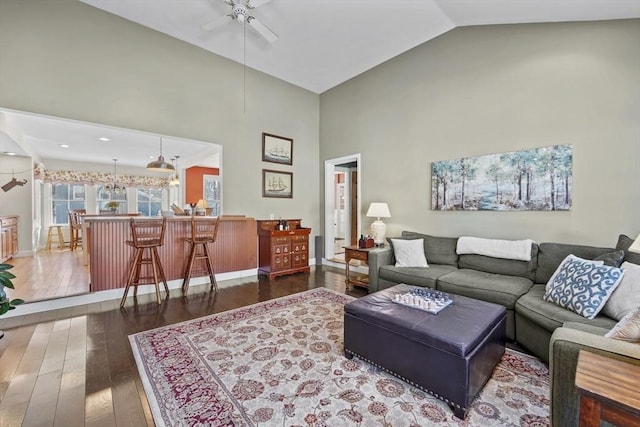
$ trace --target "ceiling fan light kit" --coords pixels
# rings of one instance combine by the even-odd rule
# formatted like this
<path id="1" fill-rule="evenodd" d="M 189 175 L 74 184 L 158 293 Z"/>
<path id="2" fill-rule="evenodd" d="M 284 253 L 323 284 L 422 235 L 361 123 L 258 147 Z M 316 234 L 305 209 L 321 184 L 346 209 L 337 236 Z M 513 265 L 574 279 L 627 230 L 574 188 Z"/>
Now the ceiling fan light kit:
<path id="1" fill-rule="evenodd" d="M 233 7 L 230 13 L 207 23 L 202 26 L 203 30 L 210 31 L 232 20 L 235 20 L 242 24 L 247 23 L 258 33 L 269 42 L 272 43 L 278 40 L 278 36 L 265 25 L 261 23 L 258 19 L 251 15 L 249 15 L 249 10 L 254 9 L 266 3 L 271 0 L 256 0 L 252 1 L 248 0 L 222 0 L 228 5 Z"/>

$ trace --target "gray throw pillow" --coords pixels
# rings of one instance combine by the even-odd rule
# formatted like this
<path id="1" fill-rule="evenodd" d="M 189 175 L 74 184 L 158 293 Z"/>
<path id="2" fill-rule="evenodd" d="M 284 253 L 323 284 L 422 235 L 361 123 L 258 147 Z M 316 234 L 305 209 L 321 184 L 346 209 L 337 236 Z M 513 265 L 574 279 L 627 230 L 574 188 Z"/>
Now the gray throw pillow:
<path id="1" fill-rule="evenodd" d="M 627 261 L 636 264 L 640 264 L 640 253 L 636 253 L 629 251 L 629 248 L 635 240 L 625 235 L 621 234 L 618 239 L 617 244 L 615 248 L 617 250 L 623 250 L 625 253 L 625 257 L 624 261 Z"/>
<path id="2" fill-rule="evenodd" d="M 625 252 L 622 250 L 615 250 L 617 251 L 610 252 L 599 256 L 593 259 L 595 261 L 603 261 L 605 265 L 616 267 L 620 267 L 624 260 L 625 256 Z"/>

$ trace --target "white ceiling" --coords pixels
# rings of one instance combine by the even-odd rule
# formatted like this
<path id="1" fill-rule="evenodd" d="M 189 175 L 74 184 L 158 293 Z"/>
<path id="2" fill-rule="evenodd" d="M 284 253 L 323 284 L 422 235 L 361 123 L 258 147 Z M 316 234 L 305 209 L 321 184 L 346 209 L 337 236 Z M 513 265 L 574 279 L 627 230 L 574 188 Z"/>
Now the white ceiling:
<path id="1" fill-rule="evenodd" d="M 118 159 L 118 165 L 145 167 L 147 163 L 158 158 L 160 151 L 160 135 L 125 129 L 4 109 L 0 109 L 0 154 L 12 151 L 18 155 L 33 157 L 38 160 L 54 159 L 94 163 L 113 163 L 112 159 Z M 179 154 L 178 165 L 181 168 L 194 165 L 213 167 L 219 167 L 221 146 L 206 142 L 163 136 L 162 141 L 162 152 L 167 162 L 172 158 Z M 62 148 L 60 144 L 67 144 L 69 148 Z M 108 138 L 110 141 L 102 141 L 98 138 Z"/>
<path id="2" fill-rule="evenodd" d="M 249 12 L 278 35 L 280 39 L 271 45 L 251 28 L 247 28 L 246 65 L 316 93 L 321 93 L 379 64 L 458 26 L 518 23 L 602 20 L 640 17 L 640 0 L 272 0 Z M 203 30 L 202 25 L 230 12 L 231 7 L 222 0 L 80 0 L 86 3 L 200 47 L 239 63 L 243 63 L 243 25 L 234 21 L 210 31 Z"/>
<path id="3" fill-rule="evenodd" d="M 249 12 L 280 36 L 274 44 L 268 43 L 251 28 L 247 28 L 246 65 L 316 93 L 321 93 L 379 64 L 458 26 L 496 24 L 620 19 L 640 17 L 640 0 L 272 0 Z M 143 167 L 154 156 L 159 155 L 159 136 L 121 129 L 0 109 L 0 153 L 7 151 L 42 159 L 60 159 L 110 164 L 112 158 L 119 158 L 119 164 Z M 230 12 L 230 7 L 222 0 L 80 0 L 85 3 L 172 36 L 238 62 L 243 62 L 243 24 L 229 22 L 211 31 L 204 31 L 201 26 Z M 180 167 L 196 164 L 219 167 L 221 147 L 215 144 L 164 137 L 163 149 L 165 160 L 180 154 Z M 97 139 L 104 135 L 112 140 L 105 143 Z M 71 146 L 67 150 L 59 147 L 62 142 Z"/>

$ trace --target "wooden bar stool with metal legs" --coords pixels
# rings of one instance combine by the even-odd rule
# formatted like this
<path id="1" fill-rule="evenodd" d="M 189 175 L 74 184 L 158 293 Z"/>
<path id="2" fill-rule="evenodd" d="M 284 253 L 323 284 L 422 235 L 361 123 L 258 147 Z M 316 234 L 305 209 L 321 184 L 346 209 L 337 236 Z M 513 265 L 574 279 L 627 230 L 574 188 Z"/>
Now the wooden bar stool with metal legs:
<path id="1" fill-rule="evenodd" d="M 159 278 L 164 284 L 165 291 L 167 296 L 169 295 L 169 290 L 166 278 L 159 256 L 157 248 L 163 245 L 166 225 L 166 218 L 158 219 L 137 219 L 131 218 L 130 221 L 132 239 L 125 242 L 136 249 L 135 250 L 120 307 L 124 307 L 126 301 L 128 292 L 130 287 L 134 285 L 134 299 L 137 295 L 138 285 L 144 283 L 152 283 L 150 282 L 141 282 L 141 280 L 152 279 L 155 286 L 157 301 L 159 305 L 161 302 L 159 284 Z M 142 268 L 146 264 L 148 274 L 152 273 L 152 276 L 140 277 Z"/>
<path id="2" fill-rule="evenodd" d="M 194 263 L 196 259 L 201 259 L 205 261 L 205 265 L 211 282 L 211 289 L 218 291 L 217 283 L 208 245 L 215 243 L 219 225 L 220 217 L 214 218 L 198 218 L 192 217 L 191 222 L 191 236 L 184 239 L 191 245 L 183 278 L 182 291 L 185 296 L 187 293 Z M 197 250 L 201 247 L 201 251 Z"/>

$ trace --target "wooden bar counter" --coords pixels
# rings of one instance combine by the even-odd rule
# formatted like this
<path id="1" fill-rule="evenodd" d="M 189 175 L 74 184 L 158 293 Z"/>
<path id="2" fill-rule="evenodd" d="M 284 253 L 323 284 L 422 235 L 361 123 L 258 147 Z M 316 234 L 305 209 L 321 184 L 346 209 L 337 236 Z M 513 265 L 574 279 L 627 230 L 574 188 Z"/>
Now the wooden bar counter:
<path id="1" fill-rule="evenodd" d="M 87 216 L 84 220 L 85 231 L 89 229 L 87 247 L 89 253 L 90 275 L 90 291 L 124 288 L 134 249 L 125 243 L 131 236 L 129 217 L 115 216 Z M 220 273 L 247 270 L 257 268 L 257 253 L 256 220 L 242 216 L 222 216 L 216 241 L 210 248 L 216 274 Z M 189 246 L 184 240 L 191 233 L 190 216 L 177 216 L 167 219 L 164 243 L 158 250 L 167 280 L 182 279 L 188 254 Z M 207 276 L 206 268 L 194 269 L 192 277 Z M 200 218 L 211 218 L 195 216 L 196 221 Z"/>

